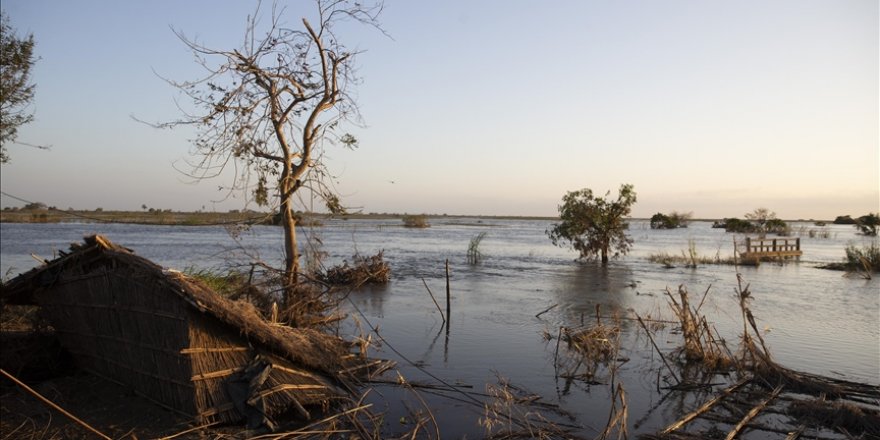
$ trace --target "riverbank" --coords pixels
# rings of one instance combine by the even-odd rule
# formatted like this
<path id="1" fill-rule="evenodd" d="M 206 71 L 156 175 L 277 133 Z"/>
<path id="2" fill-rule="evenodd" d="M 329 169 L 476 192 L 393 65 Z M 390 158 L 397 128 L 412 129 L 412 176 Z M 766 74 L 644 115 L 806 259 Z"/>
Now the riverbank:
<path id="1" fill-rule="evenodd" d="M 77 210 L 72 209 L 64 210 L 49 208 L 47 209 L 5 209 L 0 212 L 0 223 L 113 223 L 155 225 L 196 226 L 232 224 L 241 223 L 272 225 L 274 216 L 272 213 L 251 211 L 207 212 L 202 211 L 188 212 L 165 210 L 133 211 Z M 356 213 L 339 216 L 317 213 L 300 213 L 300 222 L 314 226 L 319 226 L 321 222 L 331 218 L 380 220 L 401 220 L 408 214 L 382 213 Z M 553 220 L 554 217 L 484 216 L 425 215 L 429 220 L 465 218 L 470 219 L 506 220 Z"/>

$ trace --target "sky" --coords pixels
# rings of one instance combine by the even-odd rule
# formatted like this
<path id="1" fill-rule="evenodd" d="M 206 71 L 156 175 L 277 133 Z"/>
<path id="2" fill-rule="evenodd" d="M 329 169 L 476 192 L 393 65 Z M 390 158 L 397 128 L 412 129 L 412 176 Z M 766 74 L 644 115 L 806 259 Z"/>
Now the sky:
<path id="1" fill-rule="evenodd" d="M 361 145 L 354 151 L 328 147 L 326 157 L 344 204 L 366 212 L 554 216 L 564 193 L 584 188 L 615 197 L 620 184 L 632 183 L 639 197 L 632 216 L 646 218 L 658 212 L 692 212 L 695 218 L 737 217 L 763 206 L 785 219 L 824 219 L 880 211 L 880 36 L 877 0 L 673 1 L 433 1 L 387 0 L 380 21 L 385 33 L 349 23 L 339 30 L 344 44 L 360 51 L 356 59 L 362 81 L 355 91 L 364 124 L 349 128 Z M 19 145 L 8 145 L 11 162 L 0 167 L 0 185 L 6 194 L 60 208 L 140 210 L 143 205 L 159 209 L 223 211 L 245 207 L 242 196 L 227 198 L 217 187 L 229 184 L 228 177 L 194 183 L 179 171 L 190 159 L 192 130 L 159 130 L 134 120 L 167 121 L 182 117 L 178 92 L 161 78 L 191 81 L 203 73 L 173 28 L 211 48 L 230 49 L 240 46 L 247 18 L 257 3 L 244 1 L 62 1 L 4 0 L 1 7 L 20 36 L 32 32 L 36 41 L 34 122 L 20 128 L 19 141 L 52 146 L 49 152 Z M 283 19 L 293 27 L 315 12 L 312 1 L 287 1 Z M 3 194 L 1 206 L 21 206 L 22 202 Z"/>

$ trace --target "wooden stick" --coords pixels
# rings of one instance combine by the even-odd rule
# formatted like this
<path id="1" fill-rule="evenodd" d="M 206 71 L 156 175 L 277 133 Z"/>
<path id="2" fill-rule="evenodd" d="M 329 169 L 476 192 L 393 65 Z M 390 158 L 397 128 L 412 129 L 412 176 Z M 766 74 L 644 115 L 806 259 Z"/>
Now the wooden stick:
<path id="1" fill-rule="evenodd" d="M 441 315 L 442 320 L 444 325 L 446 323 L 446 319 L 441 308 L 435 298 L 433 294 L 427 284 L 423 277 L 422 279 L 423 283 L 425 286 L 431 298 Z"/>
<path id="2" fill-rule="evenodd" d="M 446 302 L 447 310 L 446 314 L 447 318 L 446 320 L 447 324 L 447 331 L 449 328 L 449 322 L 451 322 L 451 301 L 450 299 L 451 295 L 450 291 L 449 270 L 449 261 L 447 258 L 445 263 L 446 279 Z"/>
<path id="3" fill-rule="evenodd" d="M 783 386 L 779 384 L 766 399 L 757 405 L 748 412 L 739 423 L 735 426 L 733 430 L 728 433 L 726 440 L 732 440 L 736 438 L 741 430 L 762 410 L 774 399 L 775 399 L 782 390 Z"/>
<path id="4" fill-rule="evenodd" d="M 87 429 L 101 438 L 108 440 L 112 440 L 112 439 L 86 423 L 40 394 L 4 370 L 0 368 L 0 374 L 6 377 L 43 402 L 78 424 Z"/>
<path id="5" fill-rule="evenodd" d="M 696 410 L 688 414 L 678 421 L 675 422 L 663 430 L 660 434 L 661 437 L 666 435 L 680 428 L 708 410 L 722 399 L 737 389 L 751 380 L 751 378 L 746 378 L 722 391 L 721 393 L 708 401 Z"/>
<path id="6" fill-rule="evenodd" d="M 678 378 L 655 342 L 650 332 L 638 314 L 636 314 L 637 320 L 645 331 L 650 341 L 657 352 L 660 355 L 661 359 L 678 385 L 682 384 Z"/>

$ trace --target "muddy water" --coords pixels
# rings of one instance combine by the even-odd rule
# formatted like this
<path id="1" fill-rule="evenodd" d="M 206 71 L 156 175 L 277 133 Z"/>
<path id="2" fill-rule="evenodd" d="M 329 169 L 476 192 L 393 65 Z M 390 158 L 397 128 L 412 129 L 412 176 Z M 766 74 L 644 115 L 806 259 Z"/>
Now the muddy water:
<path id="1" fill-rule="evenodd" d="M 393 281 L 387 286 L 369 288 L 353 293 L 345 307 L 362 322 L 377 327 L 385 341 L 378 355 L 400 361 L 402 374 L 408 379 L 436 382 L 436 378 L 481 392 L 500 375 L 570 412 L 586 436 L 603 426 L 608 417 L 610 386 L 560 380 L 554 374 L 555 341 L 546 341 L 544 334 L 556 334 L 560 326 L 572 327 L 593 319 L 598 304 L 602 315 L 632 311 L 658 318 L 670 317 L 663 291 L 683 286 L 699 299 L 708 290 L 703 310 L 724 337 L 733 342 L 743 327 L 733 290 L 738 282 L 733 266 L 702 266 L 696 269 L 668 268 L 647 261 L 647 255 L 662 252 L 680 254 L 692 241 L 701 256 L 732 256 L 734 235 L 696 221 L 687 230 L 651 231 L 646 222 L 633 222 L 630 233 L 636 243 L 630 255 L 607 266 L 573 263 L 574 253 L 551 246 L 545 234 L 551 222 L 537 220 L 435 219 L 429 229 L 405 229 L 398 222 L 365 220 L 335 221 L 309 231 L 326 254 L 325 264 L 337 264 L 357 252 L 370 255 L 382 250 L 392 267 Z M 880 385 L 880 282 L 815 268 L 818 264 L 841 260 L 846 245 L 868 243 L 850 226 L 830 225 L 824 228 L 795 223 L 794 229 L 803 233 L 801 262 L 739 268 L 754 296 L 752 308 L 775 360 L 793 369 Z M 268 261 L 281 261 L 280 229 L 260 226 L 242 234 L 236 246 L 223 228 L 77 224 L 30 225 L 0 224 L 2 272 L 17 273 L 36 265 L 30 253 L 47 257 L 88 233 L 99 232 L 166 267 L 223 268 L 247 252 Z M 630 432 L 652 431 L 677 418 L 688 396 L 663 399 L 657 391 L 659 363 L 643 333 L 631 321 L 622 321 L 623 364 L 619 377 L 628 394 Z M 478 436 L 483 432 L 476 422 L 483 411 L 459 395 L 422 393 L 443 427 L 443 437 Z M 407 415 L 422 405 L 412 394 L 393 387 L 380 387 L 373 403 L 387 412 L 388 431 L 403 431 L 409 427 Z M 445 301 L 445 260 L 449 260 L 453 312 L 448 335 L 423 283 L 427 284 L 442 305 Z M 484 258 L 479 265 L 468 265 L 466 255 L 469 240 L 481 232 L 488 233 L 480 247 Z M 668 329 L 659 332 L 658 343 L 667 349 L 677 344 L 677 336 Z M 809 238 L 811 228 L 826 238 Z M 558 305 L 538 318 L 534 315 L 554 305 Z"/>

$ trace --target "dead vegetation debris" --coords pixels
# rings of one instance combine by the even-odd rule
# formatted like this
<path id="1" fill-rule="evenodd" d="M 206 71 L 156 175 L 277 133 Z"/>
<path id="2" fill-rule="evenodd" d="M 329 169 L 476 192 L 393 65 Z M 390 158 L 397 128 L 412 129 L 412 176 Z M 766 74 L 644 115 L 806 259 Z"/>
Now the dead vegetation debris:
<path id="1" fill-rule="evenodd" d="M 390 266 L 384 259 L 383 252 L 380 252 L 373 256 L 353 255 L 351 264 L 346 260 L 340 265 L 329 268 L 324 272 L 318 274 L 318 279 L 327 284 L 336 286 L 343 285 L 347 286 L 369 284 L 382 284 L 386 283 L 390 280 L 391 272 Z"/>

